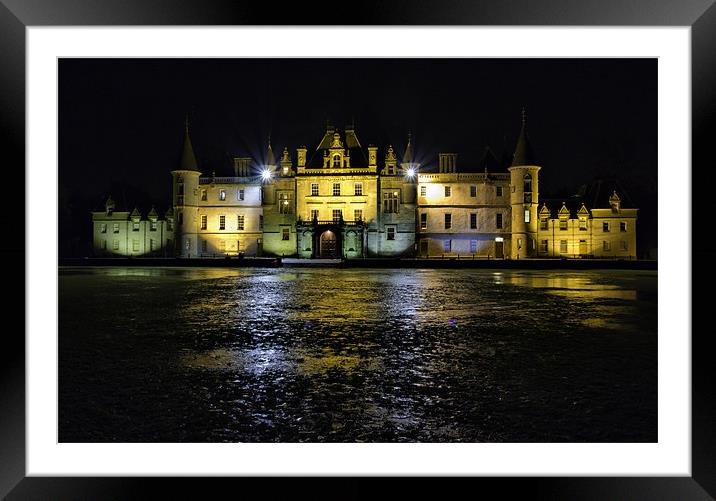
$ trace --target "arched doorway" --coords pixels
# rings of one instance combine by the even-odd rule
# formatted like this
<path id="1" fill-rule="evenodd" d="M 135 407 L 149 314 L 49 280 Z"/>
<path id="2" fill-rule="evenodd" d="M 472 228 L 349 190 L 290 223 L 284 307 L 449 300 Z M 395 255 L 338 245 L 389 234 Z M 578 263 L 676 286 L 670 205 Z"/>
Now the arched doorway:
<path id="1" fill-rule="evenodd" d="M 333 259 L 338 258 L 337 240 L 336 235 L 332 230 L 326 230 L 321 234 L 320 239 L 320 248 L 319 246 L 320 254 L 319 258 L 329 258 Z"/>

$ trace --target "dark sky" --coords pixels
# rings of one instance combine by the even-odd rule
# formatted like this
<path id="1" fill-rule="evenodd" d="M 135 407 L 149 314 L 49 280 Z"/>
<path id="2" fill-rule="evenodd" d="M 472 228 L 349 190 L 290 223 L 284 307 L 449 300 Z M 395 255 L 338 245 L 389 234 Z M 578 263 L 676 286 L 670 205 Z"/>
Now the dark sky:
<path id="1" fill-rule="evenodd" d="M 361 144 L 377 143 L 381 159 L 389 142 L 401 151 L 411 129 L 417 154 L 427 168 L 435 166 L 438 151 L 458 152 L 458 170 L 467 170 L 479 160 L 487 144 L 501 156 L 506 141 L 511 154 L 520 128 L 522 106 L 527 108 L 529 135 L 541 167 L 540 194 L 570 193 L 596 176 L 620 175 L 637 205 L 655 204 L 657 167 L 657 63 L 655 59 L 205 59 L 62 59 L 59 63 L 59 171 L 61 200 L 100 199 L 111 191 L 129 204 L 153 202 L 161 210 L 169 203 L 170 171 L 179 164 L 185 116 L 189 112 L 191 135 L 200 166 L 205 173 L 230 174 L 229 156 L 262 155 L 270 133 L 275 152 L 287 145 L 292 155 L 301 143 L 313 149 L 321 139 L 327 119 L 341 128 L 354 120 Z"/>

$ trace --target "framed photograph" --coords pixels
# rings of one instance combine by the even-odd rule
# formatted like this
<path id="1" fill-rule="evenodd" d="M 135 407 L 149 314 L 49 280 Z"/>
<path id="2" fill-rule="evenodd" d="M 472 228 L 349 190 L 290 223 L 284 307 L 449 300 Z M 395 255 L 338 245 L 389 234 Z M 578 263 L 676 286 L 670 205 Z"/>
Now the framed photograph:
<path id="1" fill-rule="evenodd" d="M 100 10 L 81 3 L 5 1 L 0 7 L 3 46 L 2 139 L 9 166 L 25 166 L 9 191 L 24 210 L 24 239 L 8 238 L 6 259 L 26 262 L 23 291 L 8 297 L 9 314 L 25 306 L 25 328 L 8 329 L 4 357 L 2 493 L 10 499 L 140 497 L 149 484 L 181 497 L 190 496 L 184 484 L 144 477 L 381 476 L 464 476 L 540 497 L 653 497 L 707 499 L 715 494 L 713 370 L 707 329 L 692 329 L 692 309 L 709 294 L 692 293 L 691 269 L 699 267 L 694 284 L 708 284 L 713 247 L 691 235 L 711 209 L 705 190 L 711 179 L 706 152 L 716 108 L 716 9 L 707 2 L 607 8 L 549 2 L 540 10 L 489 5 L 376 4 L 342 26 L 324 9 L 274 11 L 251 4 L 181 2 L 171 11 L 109 3 Z M 373 490 L 368 479 L 333 479 L 330 497 L 356 498 Z"/>

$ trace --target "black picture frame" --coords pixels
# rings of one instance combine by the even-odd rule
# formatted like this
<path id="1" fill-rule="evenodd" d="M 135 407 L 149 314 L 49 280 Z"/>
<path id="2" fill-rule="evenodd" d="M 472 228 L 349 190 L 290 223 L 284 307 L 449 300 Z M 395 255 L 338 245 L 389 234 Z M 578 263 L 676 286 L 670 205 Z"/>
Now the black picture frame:
<path id="1" fill-rule="evenodd" d="M 681 200 L 679 210 L 692 210 L 692 230 L 707 227 L 716 203 L 707 191 L 716 176 L 711 144 L 716 120 L 716 7 L 713 0 L 581 0 L 540 0 L 443 1 L 407 0 L 385 2 L 373 1 L 348 5 L 350 12 L 336 3 L 320 2 L 284 4 L 222 0 L 129 1 L 63 0 L 0 0 L 0 164 L 14 180 L 14 190 L 7 203 L 25 206 L 24 164 L 25 158 L 25 28 L 31 26 L 174 25 L 362 25 L 531 25 L 692 26 L 692 165 L 697 166 L 690 172 L 673 172 L 677 175 L 692 175 L 692 202 Z M 3 330 L 0 357 L 0 495 L 9 499 L 130 499 L 155 497 L 150 491 L 160 489 L 164 498 L 188 498 L 198 489 L 206 495 L 228 484 L 240 483 L 242 492 L 259 488 L 272 499 L 289 492 L 295 494 L 306 488 L 314 497 L 350 499 L 381 493 L 372 479 L 322 479 L 320 490 L 299 479 L 290 484 L 259 479 L 225 479 L 75 478 L 25 477 L 25 350 L 24 321 Z M 639 499 L 708 499 L 716 497 L 716 376 L 712 359 L 711 329 L 705 321 L 703 329 L 692 329 L 692 477 L 537 478 L 472 478 L 470 486 L 450 484 L 450 492 L 479 492 L 488 487 L 498 488 L 505 494 L 528 494 L 530 498 Z M 707 293 L 715 271 L 708 265 L 715 258 L 716 246 L 707 239 L 692 239 L 689 233 L 692 269 L 699 269 L 692 281 L 692 325 L 696 326 L 710 298 Z M 24 236 L 25 226 L 21 234 L 2 241 L 2 252 L 8 267 L 19 273 L 10 280 L 6 272 L 5 318 L 20 318 L 18 312 L 24 310 L 24 275 L 14 263 L 25 262 Z M 403 485 L 403 498 L 417 494 L 448 494 L 440 483 L 427 485 L 419 478 Z"/>

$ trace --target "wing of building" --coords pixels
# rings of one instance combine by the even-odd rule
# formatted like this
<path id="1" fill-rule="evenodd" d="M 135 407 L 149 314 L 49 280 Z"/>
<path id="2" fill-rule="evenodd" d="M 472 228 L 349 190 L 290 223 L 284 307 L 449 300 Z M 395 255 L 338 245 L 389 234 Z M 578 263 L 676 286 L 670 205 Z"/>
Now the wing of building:
<path id="1" fill-rule="evenodd" d="M 205 176 L 197 163 L 187 124 L 180 167 L 172 172 L 172 202 L 162 218 L 153 207 L 144 217 L 138 209 L 117 211 L 110 196 L 103 209 L 92 213 L 94 233 L 93 244 L 97 256 L 173 256 L 191 258 L 244 255 L 313 258 L 427 257 L 463 257 L 508 259 L 574 257 L 636 258 L 636 211 L 617 183 L 592 183 L 574 197 L 539 201 L 539 173 L 541 168 L 534 156 L 523 113 L 522 128 L 512 158 L 499 160 L 488 147 L 479 163 L 469 170 L 457 169 L 457 153 L 439 153 L 437 172 L 424 172 L 415 157 L 412 139 L 409 135 L 406 150 L 398 153 L 390 144 L 382 150 L 371 144 L 364 148 L 353 125 L 342 130 L 329 125 L 315 148 L 298 147 L 294 157 L 285 147 L 277 160 L 270 140 L 261 163 L 249 157 L 233 158 L 233 177 Z"/>

